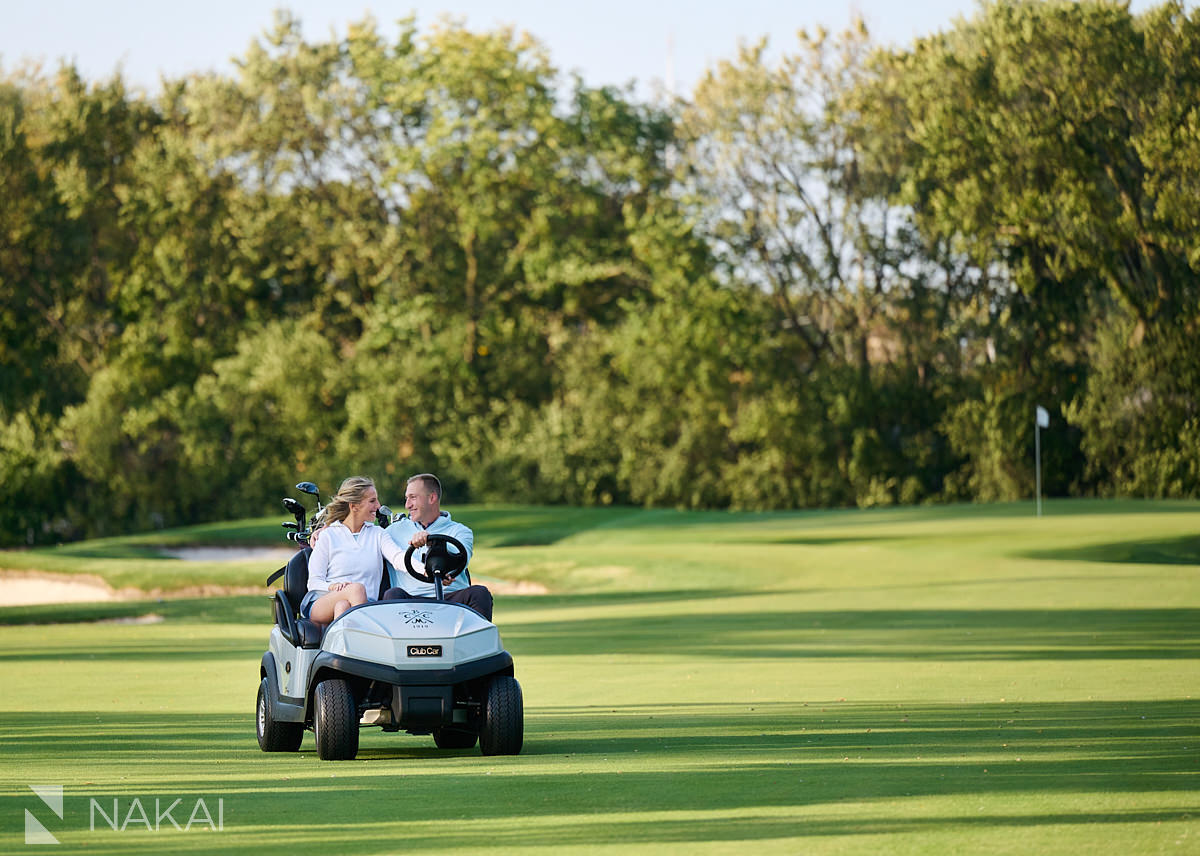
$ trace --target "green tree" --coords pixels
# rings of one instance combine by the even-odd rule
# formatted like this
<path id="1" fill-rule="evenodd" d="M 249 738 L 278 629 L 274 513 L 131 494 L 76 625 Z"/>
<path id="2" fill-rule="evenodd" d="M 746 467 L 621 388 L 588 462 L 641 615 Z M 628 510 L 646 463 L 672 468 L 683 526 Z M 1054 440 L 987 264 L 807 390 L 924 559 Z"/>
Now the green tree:
<path id="1" fill-rule="evenodd" d="M 1192 253 L 1194 207 L 1181 209 L 1177 190 L 1195 183 L 1195 167 L 1181 163 L 1171 141 L 1183 142 L 1196 100 L 1195 19 L 1171 2 L 1137 19 L 1115 4 L 1007 1 L 986 4 L 976 17 L 943 34 L 922 41 L 898 56 L 892 91 L 903 101 L 910 156 L 904 195 L 928 240 L 948 241 L 983 270 L 1000 270 L 1021 293 L 1003 295 L 994 316 L 1005 321 L 1000 335 L 989 334 L 999 365 L 979 376 L 985 385 L 952 421 L 959 448 L 977 463 L 970 490 L 984 496 L 1010 496 L 1032 489 L 1030 467 L 982 487 L 983 472 L 998 473 L 996 461 L 1029 460 L 1028 413 L 1044 398 L 1067 402 L 1085 448 L 1099 450 L 1106 426 L 1086 399 L 1107 396 L 1112 378 L 1088 378 L 1088 368 L 1107 339 L 1101 334 L 1127 314 L 1133 318 L 1125 359 L 1162 367 L 1163 354 L 1182 356 L 1197 309 L 1198 283 Z M 1065 455 L 1077 464 L 1072 484 L 1077 491 L 1104 479 L 1108 462 L 1123 468 L 1152 448 L 1125 446 L 1113 462 L 1093 460 L 1085 477 L 1078 449 Z M 1191 418 L 1195 405 L 1175 397 L 1169 410 L 1156 414 L 1174 424 Z M 1169 371 L 1185 374 L 1182 362 Z"/>
<path id="2" fill-rule="evenodd" d="M 113 297 L 113 273 L 125 266 L 137 237 L 120 229 L 118 213 L 130 178 L 130 156 L 141 140 L 153 131 L 158 119 L 150 106 L 128 96 L 119 78 L 90 88 L 72 67 L 65 65 L 51 81 L 40 77 L 11 79 L 0 87 L 0 180 L 5 192 L 3 217 L 5 240 L 0 243 L 0 312 L 4 333 L 0 353 L 0 382 L 6 406 L 17 409 L 33 397 L 51 412 L 81 396 L 88 374 L 102 364 L 123 325 Z"/>
<path id="3" fill-rule="evenodd" d="M 939 376 L 957 371 L 957 340 L 947 337 L 981 284 L 942 245 L 926 242 L 913 225 L 910 211 L 894 200 L 905 151 L 886 143 L 904 119 L 894 93 L 876 82 L 888 69 L 872 63 L 873 46 L 862 25 L 839 35 L 801 33 L 797 50 L 771 62 L 764 41 L 708 74 L 684 110 L 685 166 L 705 236 L 709 235 L 729 286 L 750 303 L 766 297 L 774 311 L 760 333 L 773 349 L 756 421 L 768 448 L 749 455 L 765 479 L 773 467 L 812 467 L 803 491 L 779 494 L 774 501 L 813 504 L 912 501 L 937 494 L 952 455 L 938 428 L 945 387 Z"/>

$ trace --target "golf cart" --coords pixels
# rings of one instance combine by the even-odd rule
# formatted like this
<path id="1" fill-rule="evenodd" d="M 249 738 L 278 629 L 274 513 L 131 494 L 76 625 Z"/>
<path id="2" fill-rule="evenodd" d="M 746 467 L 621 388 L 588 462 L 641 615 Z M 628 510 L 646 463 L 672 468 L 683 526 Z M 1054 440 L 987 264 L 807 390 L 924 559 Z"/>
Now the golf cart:
<path id="1" fill-rule="evenodd" d="M 447 535 L 430 534 L 423 571 L 413 566 L 413 546 L 404 554 L 404 570 L 414 578 L 435 584 L 435 598 L 379 600 L 351 608 L 325 627 L 299 615 L 299 605 L 307 590 L 309 548 L 301 549 L 267 581 L 283 578 L 283 587 L 273 594 L 274 622 L 261 664 L 256 716 L 258 742 L 263 751 L 299 751 L 306 728 L 314 732 L 318 756 L 324 760 L 354 759 L 358 750 L 360 726 L 378 726 L 388 732 L 432 735 L 439 749 L 469 749 L 478 744 L 484 755 L 519 754 L 523 740 L 523 701 L 510 654 L 503 649 L 497 627 L 468 606 L 443 600 L 443 585 L 466 569 L 467 554 L 462 544 Z M 284 504 L 298 519 L 287 537 L 304 545 L 307 541 L 303 507 L 293 499 Z M 385 566 L 379 596 L 389 587 L 389 574 Z"/>

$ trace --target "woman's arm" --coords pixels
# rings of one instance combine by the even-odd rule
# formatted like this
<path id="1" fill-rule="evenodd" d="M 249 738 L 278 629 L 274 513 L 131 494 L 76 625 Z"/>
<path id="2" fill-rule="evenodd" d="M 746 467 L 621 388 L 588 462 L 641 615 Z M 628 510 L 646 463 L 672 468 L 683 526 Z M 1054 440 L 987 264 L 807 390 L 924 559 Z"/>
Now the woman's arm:
<path id="1" fill-rule="evenodd" d="M 331 544 L 333 540 L 333 534 L 327 527 L 321 538 L 317 540 L 309 557 L 308 570 L 308 582 L 307 587 L 309 591 L 329 591 L 328 574 L 331 555 Z"/>
<path id="2" fill-rule="evenodd" d="M 378 541 L 381 554 L 399 573 L 404 570 L 404 556 L 407 550 L 407 546 L 401 547 L 386 529 L 381 529 Z M 383 572 L 386 573 L 386 567 Z"/>

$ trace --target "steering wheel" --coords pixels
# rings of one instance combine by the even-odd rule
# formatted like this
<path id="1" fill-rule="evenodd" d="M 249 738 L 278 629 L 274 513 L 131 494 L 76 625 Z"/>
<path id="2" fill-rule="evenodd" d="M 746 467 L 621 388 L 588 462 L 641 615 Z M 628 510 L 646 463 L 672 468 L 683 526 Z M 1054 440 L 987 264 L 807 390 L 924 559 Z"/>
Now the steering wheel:
<path id="1" fill-rule="evenodd" d="M 435 574 L 440 572 L 445 581 L 450 581 L 467 567 L 468 555 L 463 544 L 451 536 L 431 532 L 428 536 L 427 546 L 428 550 L 425 561 L 425 573 L 418 572 L 413 566 L 411 558 L 417 547 L 410 544 L 404 556 L 404 566 L 409 575 L 422 582 L 431 583 L 435 582 Z M 453 545 L 459 553 L 451 553 L 446 546 Z"/>

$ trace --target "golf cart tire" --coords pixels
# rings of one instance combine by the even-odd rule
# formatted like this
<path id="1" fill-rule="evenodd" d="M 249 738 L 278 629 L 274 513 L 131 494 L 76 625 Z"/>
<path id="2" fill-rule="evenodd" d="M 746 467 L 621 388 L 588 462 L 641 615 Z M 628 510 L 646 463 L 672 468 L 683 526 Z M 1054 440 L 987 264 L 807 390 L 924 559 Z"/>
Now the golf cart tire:
<path id="1" fill-rule="evenodd" d="M 472 749 L 479 738 L 475 732 L 464 729 L 447 727 L 436 729 L 433 733 L 435 743 L 439 749 Z"/>
<path id="2" fill-rule="evenodd" d="M 516 755 L 521 751 L 523 740 L 523 700 L 520 686 L 514 677 L 506 675 L 494 676 L 488 683 L 484 702 L 483 721 L 479 736 L 482 755 Z"/>
<path id="3" fill-rule="evenodd" d="M 268 677 L 264 677 L 260 682 L 256 707 L 257 740 L 263 752 L 294 752 L 299 750 L 303 739 L 304 729 L 303 723 L 280 721 L 275 718 L 274 704 Z"/>
<path id="4" fill-rule="evenodd" d="M 330 678 L 317 683 L 313 698 L 313 723 L 318 755 L 321 760 L 353 760 L 357 755 L 359 740 L 359 718 L 354 697 L 348 683 L 344 679 Z"/>

